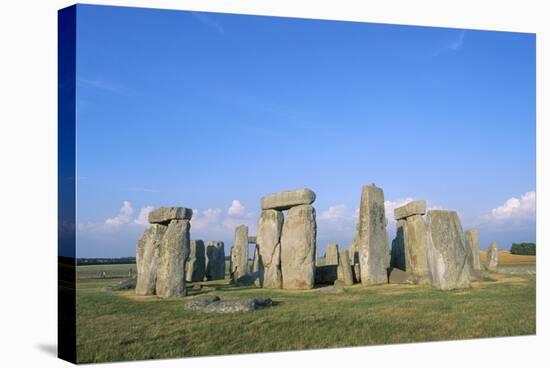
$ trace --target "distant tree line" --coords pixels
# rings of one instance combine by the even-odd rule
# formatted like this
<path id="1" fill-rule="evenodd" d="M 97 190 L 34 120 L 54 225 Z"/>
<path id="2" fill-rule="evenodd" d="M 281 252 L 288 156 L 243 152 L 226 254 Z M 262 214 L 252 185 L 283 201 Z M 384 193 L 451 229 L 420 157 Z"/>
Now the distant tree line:
<path id="1" fill-rule="evenodd" d="M 136 262 L 135 257 L 123 257 L 119 258 L 77 258 L 77 265 L 94 265 L 115 264 L 135 264 Z"/>
<path id="2" fill-rule="evenodd" d="M 522 255 L 536 255 L 536 244 L 534 243 L 513 243 L 511 247 L 510 252 L 511 254 Z"/>

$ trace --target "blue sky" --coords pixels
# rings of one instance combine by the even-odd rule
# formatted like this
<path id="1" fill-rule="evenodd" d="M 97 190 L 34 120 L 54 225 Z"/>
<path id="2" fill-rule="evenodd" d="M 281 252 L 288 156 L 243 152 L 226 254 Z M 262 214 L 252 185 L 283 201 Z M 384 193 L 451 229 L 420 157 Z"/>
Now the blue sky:
<path id="1" fill-rule="evenodd" d="M 183 206 L 195 209 L 191 238 L 224 240 L 228 250 L 237 224 L 249 224 L 251 235 L 255 233 L 261 195 L 306 186 L 317 193 L 318 255 L 323 254 L 327 242 L 336 242 L 346 249 L 353 236 L 362 185 L 373 182 L 384 189 L 390 238 L 394 236 L 393 208 L 412 199 L 427 199 L 429 207 L 457 210 L 465 228 L 479 228 L 482 249 L 494 240 L 504 249 L 514 242 L 535 240 L 535 35 L 529 34 L 268 17 L 79 5 L 77 13 L 77 254 L 81 257 L 134 255 L 136 242 L 144 230 L 147 211 L 157 206 Z"/>

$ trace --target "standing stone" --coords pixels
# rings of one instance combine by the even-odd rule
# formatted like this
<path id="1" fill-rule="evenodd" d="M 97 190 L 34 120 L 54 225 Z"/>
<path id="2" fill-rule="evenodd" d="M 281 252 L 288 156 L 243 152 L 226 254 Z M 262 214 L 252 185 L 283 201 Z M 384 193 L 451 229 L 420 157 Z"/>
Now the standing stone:
<path id="1" fill-rule="evenodd" d="M 316 237 L 317 230 L 315 209 L 309 205 L 301 205 L 290 208 L 283 225 L 281 239 L 281 259 L 282 285 L 284 289 L 310 289 L 314 287 L 315 271 Z"/>
<path id="2" fill-rule="evenodd" d="M 186 281 L 191 282 L 196 282 L 203 281 L 205 274 L 205 251 L 204 242 L 201 240 L 190 240 L 190 251 L 188 260 L 186 261 L 185 268 Z"/>
<path id="3" fill-rule="evenodd" d="M 361 271 L 360 264 L 356 264 L 352 265 L 352 270 L 355 282 L 360 283 L 361 283 Z"/>
<path id="4" fill-rule="evenodd" d="M 326 250 L 325 257 L 325 265 L 337 265 L 339 264 L 338 255 L 338 244 L 334 243 L 329 243 Z"/>
<path id="5" fill-rule="evenodd" d="M 498 250 L 496 242 L 492 242 L 489 247 L 487 251 L 486 258 L 486 266 L 487 270 L 494 272 L 498 271 L 497 270 L 498 264 Z"/>
<path id="6" fill-rule="evenodd" d="M 136 252 L 137 282 L 135 292 L 139 295 L 153 295 L 155 291 L 159 253 L 159 248 L 163 237 L 166 231 L 167 226 L 159 224 L 151 224 L 145 231 L 142 237 L 138 242 Z"/>
<path id="7" fill-rule="evenodd" d="M 252 267 L 252 272 L 254 272 L 256 273 L 260 271 L 261 265 L 259 250 L 257 244 L 254 248 L 254 253 Z"/>
<path id="8" fill-rule="evenodd" d="M 225 256 L 224 243 L 221 241 L 208 241 L 206 249 L 206 278 L 208 281 L 215 280 L 223 280 L 225 276 Z"/>
<path id="9" fill-rule="evenodd" d="M 429 272 L 427 258 L 427 230 L 426 225 L 422 217 L 426 212 L 426 201 L 420 200 L 410 202 L 403 206 L 394 209 L 394 215 L 397 222 L 397 235 L 392 244 L 392 266 L 404 271 L 410 276 L 410 281 L 417 283 L 425 283 L 429 281 Z"/>
<path id="10" fill-rule="evenodd" d="M 465 232 L 465 240 L 470 252 L 470 262 L 473 271 L 481 271 L 482 267 L 481 266 L 480 258 L 479 235 L 477 229 L 471 229 Z"/>
<path id="11" fill-rule="evenodd" d="M 415 279 L 415 283 L 425 283 L 429 282 L 430 276 L 427 254 L 427 229 L 426 224 L 421 215 L 416 214 L 406 218 L 403 235 L 404 236 L 405 264 L 405 271 L 411 275 Z"/>
<path id="12" fill-rule="evenodd" d="M 428 232 L 427 245 L 428 263 L 433 287 L 440 289 L 445 290 L 460 288 L 466 288 L 470 286 L 470 274 L 469 251 L 463 237 L 463 230 L 458 216 L 456 211 L 431 210 L 428 213 Z"/>
<path id="13" fill-rule="evenodd" d="M 349 253 L 350 263 L 352 267 L 352 270 L 355 282 L 359 283 L 361 282 L 361 278 L 359 260 L 359 253 L 358 249 L 359 237 L 359 224 L 356 224 L 356 230 L 354 238 L 351 243 L 349 249 Z"/>
<path id="14" fill-rule="evenodd" d="M 312 204 L 315 200 L 316 196 L 314 192 L 306 188 L 300 189 L 280 192 L 267 195 L 261 198 L 261 206 L 262 210 L 274 209 L 277 210 L 286 210 L 292 207 L 302 205 L 308 205 Z"/>
<path id="15" fill-rule="evenodd" d="M 387 271 L 390 259 L 386 226 L 387 221 L 385 215 L 383 190 L 372 184 L 363 187 L 360 206 L 359 223 L 359 245 L 358 243 L 361 278 L 361 284 L 366 285 L 384 284 L 387 283 Z"/>
<path id="16" fill-rule="evenodd" d="M 235 231 L 235 239 L 233 245 L 231 249 L 231 259 L 230 272 L 232 280 L 236 280 L 244 276 L 249 273 L 248 258 L 248 227 L 245 225 L 238 225 Z"/>
<path id="17" fill-rule="evenodd" d="M 352 265 L 359 264 L 359 252 L 358 248 L 359 238 L 359 224 L 356 224 L 355 236 L 354 237 L 351 244 L 350 243 L 349 252 L 350 264 Z"/>
<path id="18" fill-rule="evenodd" d="M 349 259 L 348 252 L 345 250 L 339 253 L 339 261 L 337 271 L 337 279 L 341 281 L 346 285 L 353 285 L 354 281 L 353 280 L 353 276 L 352 267 Z"/>
<path id="19" fill-rule="evenodd" d="M 160 245 L 159 254 L 159 260 L 157 273 L 156 290 L 156 294 L 161 297 L 177 297 L 186 295 L 184 264 L 189 255 L 190 249 L 190 244 L 189 233 L 190 225 L 189 220 L 172 220 L 169 224 Z"/>
<path id="20" fill-rule="evenodd" d="M 259 250 L 259 256 L 263 269 L 260 273 L 260 284 L 265 288 L 275 288 L 277 289 L 282 287 L 281 260 L 281 245 L 280 241 L 284 218 L 282 211 L 272 210 L 264 210 L 261 214 L 258 225 L 257 239 L 257 246 Z"/>

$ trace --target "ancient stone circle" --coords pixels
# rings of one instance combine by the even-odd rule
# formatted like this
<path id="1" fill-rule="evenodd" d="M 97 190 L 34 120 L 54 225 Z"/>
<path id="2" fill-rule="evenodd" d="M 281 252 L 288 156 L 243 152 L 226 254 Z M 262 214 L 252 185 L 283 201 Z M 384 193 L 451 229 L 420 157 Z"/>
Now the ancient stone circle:
<path id="1" fill-rule="evenodd" d="M 457 212 L 445 210 L 427 210 L 426 201 L 413 201 L 395 209 L 396 236 L 389 245 L 383 190 L 371 183 L 362 188 L 357 226 L 355 236 L 348 250 L 340 250 L 337 243 L 328 243 L 323 266 L 316 266 L 316 238 L 317 234 L 316 213 L 312 204 L 316 198 L 315 193 L 307 188 L 270 194 L 261 198 L 261 212 L 256 236 L 249 236 L 247 225 L 236 226 L 234 241 L 231 248 L 229 272 L 231 282 L 236 285 L 252 285 L 274 289 L 311 289 L 317 284 L 333 284 L 339 293 L 343 287 L 359 283 L 365 285 L 376 285 L 391 282 L 421 284 L 431 284 L 434 288 L 445 290 L 470 287 L 471 281 L 483 278 L 484 269 L 495 272 L 498 266 L 498 249 L 494 241 L 489 247 L 485 264 L 480 261 L 479 234 L 475 228 L 464 232 Z M 162 207 L 151 212 L 148 219 L 150 224 L 137 244 L 136 253 L 137 275 L 135 291 L 139 295 L 156 295 L 160 297 L 186 296 L 186 283 L 225 279 L 225 253 L 223 241 L 214 241 L 190 240 L 192 209 L 181 207 Z M 256 304 L 249 301 L 241 305 L 202 298 L 203 305 L 208 300 L 208 308 L 226 310 L 253 309 Z M 249 264 L 248 244 L 254 244 L 253 264 Z"/>

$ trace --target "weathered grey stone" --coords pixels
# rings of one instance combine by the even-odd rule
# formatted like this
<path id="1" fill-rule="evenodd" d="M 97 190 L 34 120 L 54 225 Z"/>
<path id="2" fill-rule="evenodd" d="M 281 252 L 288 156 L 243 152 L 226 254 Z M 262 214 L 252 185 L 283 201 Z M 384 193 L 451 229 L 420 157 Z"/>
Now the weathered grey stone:
<path id="1" fill-rule="evenodd" d="M 339 264 L 338 249 L 338 244 L 334 243 L 329 243 L 326 250 L 325 257 L 325 265 L 337 265 Z"/>
<path id="2" fill-rule="evenodd" d="M 269 307 L 273 305 L 273 302 L 271 298 L 268 298 L 258 297 L 254 299 L 255 301 L 256 308 L 261 307 Z"/>
<path id="3" fill-rule="evenodd" d="M 469 250 L 470 262 L 473 271 L 479 271 L 482 269 L 480 260 L 480 256 L 479 235 L 477 229 L 471 229 L 465 232 L 465 240 Z"/>
<path id="4" fill-rule="evenodd" d="M 159 254 L 159 250 L 162 239 L 167 229 L 167 226 L 159 224 L 151 224 L 145 231 L 143 235 L 137 244 L 136 253 L 136 265 L 137 275 L 136 294 L 141 295 L 153 295 L 155 292 Z"/>
<path id="5" fill-rule="evenodd" d="M 208 281 L 215 280 L 223 280 L 225 276 L 225 256 L 224 243 L 221 241 L 208 241 L 206 249 L 206 278 Z"/>
<path id="6" fill-rule="evenodd" d="M 383 284 L 387 283 L 387 270 L 389 266 L 390 257 L 386 227 L 387 221 L 385 215 L 383 190 L 372 184 L 363 187 L 360 206 L 359 221 L 359 241 L 358 245 L 361 275 L 361 284 L 368 285 Z"/>
<path id="7" fill-rule="evenodd" d="M 233 281 L 234 286 L 251 286 L 253 285 L 260 286 L 259 278 L 260 276 L 259 272 L 250 272 Z"/>
<path id="8" fill-rule="evenodd" d="M 435 288 L 446 290 L 461 288 L 466 288 L 470 286 L 470 273 L 469 252 L 464 240 L 462 227 L 456 211 L 430 210 L 428 213 L 428 230 L 427 245 L 428 263 L 432 284 Z"/>
<path id="9" fill-rule="evenodd" d="M 184 308 L 190 310 L 195 310 L 213 313 L 222 313 L 245 312 L 252 311 L 259 308 L 271 307 L 274 304 L 270 298 L 252 298 L 233 300 L 222 300 L 218 297 L 214 295 L 200 295 L 188 300 L 184 304 Z"/>
<path id="10" fill-rule="evenodd" d="M 354 282 L 353 277 L 352 267 L 349 260 L 348 252 L 345 250 L 339 253 L 339 262 L 337 270 L 337 279 L 341 281 L 346 285 L 353 285 Z"/>
<path id="11" fill-rule="evenodd" d="M 281 237 L 281 261 L 282 283 L 284 289 L 310 289 L 314 287 L 315 269 L 316 239 L 316 234 L 317 230 L 315 209 L 309 205 L 301 205 L 290 208 L 283 225 Z"/>
<path id="12" fill-rule="evenodd" d="M 280 192 L 267 195 L 261 198 L 261 206 L 262 210 L 274 209 L 279 210 L 285 210 L 289 209 L 294 206 L 303 205 L 308 205 L 312 204 L 315 200 L 316 196 L 314 192 L 306 188 L 300 189 Z"/>
<path id="13" fill-rule="evenodd" d="M 202 310 L 208 305 L 215 302 L 220 300 L 221 299 L 217 296 L 213 295 L 199 295 L 194 297 L 189 300 L 185 301 L 184 306 L 185 309 L 192 310 Z"/>
<path id="14" fill-rule="evenodd" d="M 390 268 L 389 273 L 389 277 L 388 282 L 391 284 L 415 284 L 413 276 L 409 273 L 405 271 L 401 270 L 397 268 Z"/>
<path id="15" fill-rule="evenodd" d="M 397 220 L 396 237 L 392 242 L 391 261 L 391 266 L 396 269 L 406 271 L 416 283 L 430 283 L 430 277 L 427 259 L 427 230 L 426 225 L 421 215 L 415 214 Z"/>
<path id="16" fill-rule="evenodd" d="M 258 225 L 257 238 L 257 246 L 259 250 L 259 259 L 263 268 L 260 272 L 260 285 L 265 288 L 275 288 L 277 289 L 282 287 L 281 260 L 281 247 L 280 240 L 284 218 L 282 212 L 275 210 L 264 210 L 261 213 Z"/>
<path id="17" fill-rule="evenodd" d="M 216 301 L 205 306 L 203 310 L 210 313 L 224 313 L 247 312 L 252 311 L 256 309 L 255 299 L 245 299 L 243 300 L 232 300 L 226 301 L 222 300 Z"/>
<path id="18" fill-rule="evenodd" d="M 190 240 L 190 253 L 185 265 L 185 269 L 186 281 L 190 282 L 194 282 L 203 281 L 205 276 L 205 269 L 206 265 L 205 254 L 205 248 L 203 240 Z"/>
<path id="19" fill-rule="evenodd" d="M 233 245 L 231 249 L 230 266 L 230 271 L 231 279 L 234 280 L 238 279 L 245 275 L 249 272 L 248 259 L 248 227 L 245 225 L 238 225 L 235 231 L 235 237 Z"/>
<path id="20" fill-rule="evenodd" d="M 107 290 L 112 291 L 128 290 L 135 289 L 137 282 L 137 277 L 134 276 L 119 282 L 115 284 L 108 287 Z"/>
<path id="21" fill-rule="evenodd" d="M 394 209 L 394 215 L 396 220 L 404 219 L 410 216 L 417 215 L 424 215 L 426 212 L 426 200 L 419 200 L 417 201 L 413 201 L 408 203 L 403 206 Z"/>
<path id="22" fill-rule="evenodd" d="M 255 236 L 248 236 L 248 243 L 251 244 L 256 244 L 257 242 L 257 237 Z"/>
<path id="23" fill-rule="evenodd" d="M 315 273 L 315 284 L 328 284 L 332 285 L 338 278 L 338 266 L 334 265 L 326 265 L 324 266 L 316 266 Z"/>
<path id="24" fill-rule="evenodd" d="M 261 262 L 258 245 L 257 244 L 254 248 L 254 252 L 252 266 L 252 272 L 260 272 L 261 268 L 263 271 L 263 266 Z"/>
<path id="25" fill-rule="evenodd" d="M 361 281 L 361 275 L 360 264 L 354 264 L 352 267 L 353 277 L 354 275 L 354 281 L 358 283 L 362 282 Z"/>
<path id="26" fill-rule="evenodd" d="M 166 223 L 172 220 L 190 220 L 193 214 L 192 209 L 181 207 L 161 207 L 150 212 L 148 217 L 149 223 Z"/>
<path id="27" fill-rule="evenodd" d="M 161 297 L 177 297 L 186 295 L 185 284 L 185 272 L 184 268 L 185 262 L 189 255 L 190 249 L 190 244 L 189 233 L 190 225 L 189 220 L 172 220 L 169 224 L 160 244 L 159 253 L 159 259 L 157 271 L 156 290 L 156 294 Z"/>
<path id="28" fill-rule="evenodd" d="M 427 226 L 422 216 L 417 214 L 407 217 L 403 228 L 403 232 L 405 256 L 405 271 L 414 277 L 417 283 L 430 283 L 430 274 L 428 265 L 427 250 Z"/>
<path id="29" fill-rule="evenodd" d="M 488 271 L 495 272 L 497 271 L 498 263 L 498 250 L 496 242 L 492 242 L 489 247 L 487 251 L 486 258 L 486 267 Z"/>
<path id="30" fill-rule="evenodd" d="M 356 229 L 354 238 L 351 243 L 349 247 L 349 253 L 350 261 L 351 265 L 354 265 L 359 264 L 359 252 L 358 248 L 359 238 L 359 224 L 356 224 Z"/>

